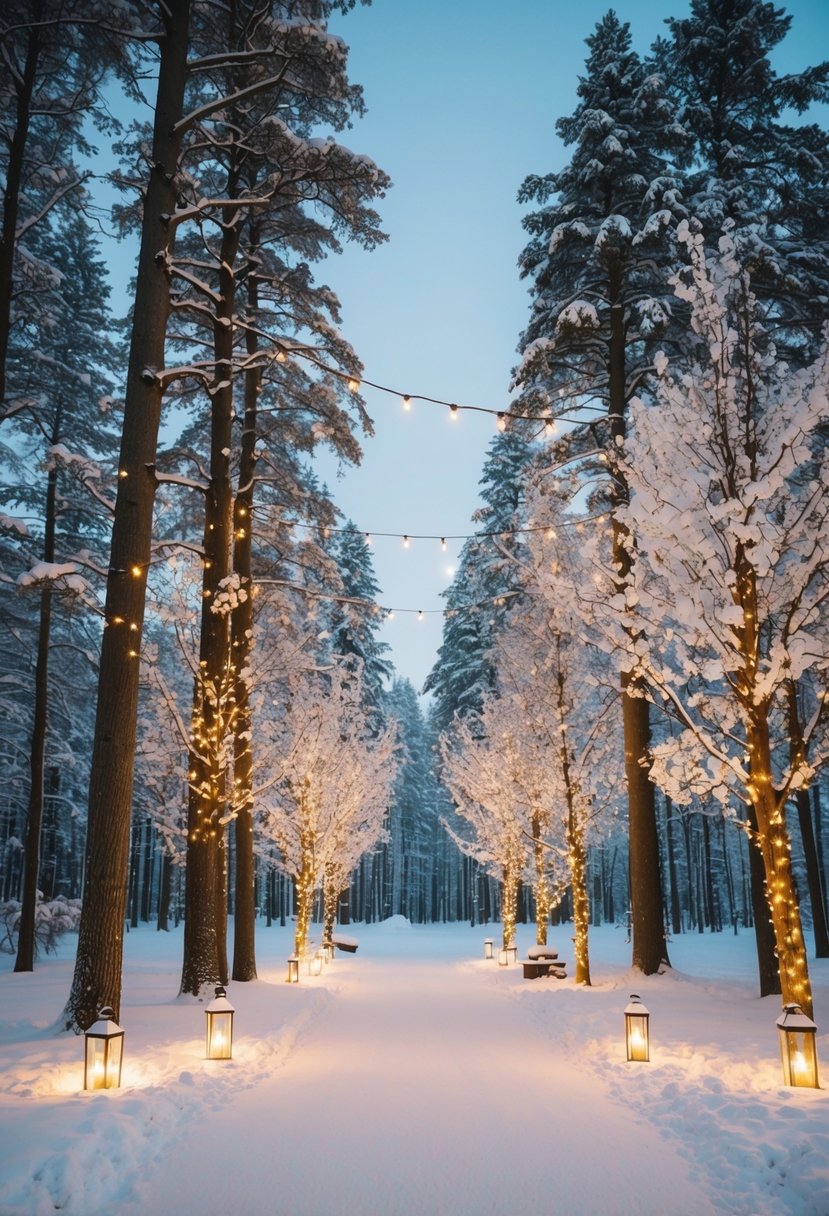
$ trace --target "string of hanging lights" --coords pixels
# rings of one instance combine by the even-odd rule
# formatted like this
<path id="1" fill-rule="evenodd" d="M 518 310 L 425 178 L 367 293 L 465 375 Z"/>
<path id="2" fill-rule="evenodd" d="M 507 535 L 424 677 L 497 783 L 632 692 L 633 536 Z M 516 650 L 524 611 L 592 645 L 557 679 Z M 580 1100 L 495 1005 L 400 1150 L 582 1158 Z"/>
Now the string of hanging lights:
<path id="1" fill-rule="evenodd" d="M 410 549 L 412 541 L 438 541 L 443 552 L 447 550 L 449 541 L 464 541 L 490 539 L 508 539 L 519 536 L 543 533 L 547 539 L 555 539 L 557 534 L 555 529 L 548 525 L 518 527 L 499 530 L 485 530 L 463 534 L 439 533 L 423 534 L 411 532 L 394 532 L 379 530 L 365 530 L 354 527 L 339 527 L 317 524 L 294 519 L 282 519 L 275 522 L 291 527 L 320 532 L 326 538 L 330 535 L 348 535 L 362 537 L 368 545 L 376 538 L 400 540 L 404 549 Z M 581 531 L 586 524 L 600 522 L 610 516 L 608 511 L 589 516 L 559 520 L 559 526 Z"/>
<path id="2" fill-rule="evenodd" d="M 422 621 L 428 616 L 440 616 L 450 619 L 462 612 L 468 611 L 472 612 L 494 606 L 503 606 L 507 601 L 521 594 L 518 590 L 506 592 L 471 603 L 451 608 L 428 609 L 403 607 L 392 607 L 359 597 L 348 596 L 307 587 L 288 580 L 272 578 L 257 579 L 257 586 L 276 586 L 295 591 L 307 597 L 335 603 L 350 605 L 364 609 L 373 615 L 381 615 L 387 620 L 392 620 L 399 615 L 411 615 Z"/>
<path id="3" fill-rule="evenodd" d="M 457 422 L 461 413 L 476 413 L 494 417 L 499 431 L 506 431 L 510 422 L 519 421 L 542 424 L 547 435 L 555 434 L 559 422 L 578 425 L 584 422 L 584 418 L 550 414 L 542 415 L 524 413 L 517 410 L 495 408 L 455 402 L 420 393 L 409 392 L 343 371 L 326 363 L 315 348 L 298 342 L 287 343 L 284 339 L 276 348 L 273 357 L 277 363 L 285 364 L 291 356 L 302 358 L 327 373 L 346 383 L 349 391 L 356 394 L 365 386 L 398 399 L 404 411 L 411 412 L 414 402 L 420 401 L 448 409 L 450 421 Z M 582 405 L 580 411 L 594 407 Z"/>

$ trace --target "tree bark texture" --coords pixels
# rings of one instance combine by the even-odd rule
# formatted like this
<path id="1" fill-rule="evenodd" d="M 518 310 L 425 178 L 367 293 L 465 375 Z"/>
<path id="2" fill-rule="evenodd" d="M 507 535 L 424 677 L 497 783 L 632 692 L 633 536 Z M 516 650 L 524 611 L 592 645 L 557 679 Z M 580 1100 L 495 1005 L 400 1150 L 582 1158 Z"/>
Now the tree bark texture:
<path id="1" fill-rule="evenodd" d="M 194 682 L 191 755 L 192 761 L 188 800 L 188 822 L 186 907 L 181 992 L 200 996 L 219 983 L 226 972 L 226 948 L 223 937 L 223 821 L 228 799 L 225 745 L 233 726 L 234 681 L 231 667 L 229 611 L 217 610 L 217 597 L 229 573 L 233 523 L 230 469 L 233 411 L 233 321 L 235 306 L 235 263 L 239 237 L 238 226 L 228 214 L 223 230 L 219 269 L 219 301 L 214 322 L 213 343 L 215 365 L 211 387 L 211 434 L 210 479 L 206 495 L 203 541 L 204 564 L 198 677 Z"/>
<path id="2" fill-rule="evenodd" d="M 111 553 L 107 585 L 95 731 L 90 777 L 85 892 L 72 987 L 63 1018 L 66 1028 L 87 1029 L 103 1005 L 112 1006 L 117 1019 L 120 1013 L 123 936 L 137 714 L 140 642 L 144 616 L 146 579 L 150 558 L 156 481 L 154 471 L 163 388 L 155 374 L 164 367 L 165 339 L 170 308 L 169 287 L 164 255 L 172 240 L 164 217 L 175 212 L 176 176 L 182 135 L 174 129 L 181 117 L 186 76 L 190 0 L 169 0 L 160 10 L 166 33 L 161 43 L 151 167 L 144 206 Z"/>
<path id="3" fill-rule="evenodd" d="M 40 846 L 44 806 L 44 781 L 46 740 L 48 721 L 48 674 L 52 608 L 52 590 L 47 580 L 41 592 L 36 665 L 35 671 L 32 731 L 30 746 L 30 784 L 24 857 L 23 886 L 15 972 L 33 971 L 36 946 L 35 923 L 40 864 Z M 48 563 L 54 562 L 55 553 L 57 468 L 53 466 L 48 475 L 45 507 L 43 560 Z M 52 445 L 59 441 L 61 409 L 59 405 L 51 438 Z"/>
<path id="4" fill-rule="evenodd" d="M 255 882 L 252 725 L 250 689 L 253 636 L 253 589 L 252 566 L 253 492 L 256 461 L 257 405 L 261 382 L 261 371 L 253 367 L 244 374 L 245 407 L 237 491 L 234 507 L 234 538 L 233 561 L 240 587 L 248 594 L 235 605 L 231 620 L 232 669 L 235 688 L 234 769 L 236 811 L 234 827 L 236 850 L 233 968 L 233 979 L 245 982 L 257 979 L 255 952 Z M 258 305 L 255 278 L 250 275 L 248 285 L 248 317 L 254 319 Z M 256 336 L 249 327 L 246 338 L 247 354 L 254 355 L 257 347 Z"/>

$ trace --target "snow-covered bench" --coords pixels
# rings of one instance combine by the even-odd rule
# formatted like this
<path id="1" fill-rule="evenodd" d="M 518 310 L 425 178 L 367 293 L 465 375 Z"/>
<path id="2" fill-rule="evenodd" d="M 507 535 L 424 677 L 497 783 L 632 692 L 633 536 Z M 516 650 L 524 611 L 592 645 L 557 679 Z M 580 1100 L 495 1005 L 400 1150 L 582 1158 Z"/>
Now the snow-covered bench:
<path id="1" fill-rule="evenodd" d="M 528 956 L 526 960 L 522 960 L 523 972 L 523 977 L 533 979 L 552 975 L 556 978 L 566 978 L 565 963 L 560 960 L 556 951 L 545 945 L 533 945 L 527 951 Z"/>
<path id="2" fill-rule="evenodd" d="M 339 935 L 334 935 L 331 940 L 333 945 L 340 950 L 351 953 L 355 953 L 358 948 L 358 942 L 354 939 Z"/>

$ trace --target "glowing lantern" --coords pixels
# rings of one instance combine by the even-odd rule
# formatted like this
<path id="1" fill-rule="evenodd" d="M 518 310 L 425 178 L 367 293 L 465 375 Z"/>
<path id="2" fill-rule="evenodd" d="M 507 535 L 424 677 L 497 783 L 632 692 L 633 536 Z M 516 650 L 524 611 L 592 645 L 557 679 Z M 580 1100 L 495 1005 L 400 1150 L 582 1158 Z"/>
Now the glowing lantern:
<path id="1" fill-rule="evenodd" d="M 206 1059 L 231 1059 L 232 1053 L 233 1016 L 235 1009 L 227 1000 L 225 988 L 219 984 L 215 989 L 215 999 L 209 1003 L 205 1010 L 206 1018 Z"/>
<path id="2" fill-rule="evenodd" d="M 499 950 L 498 958 L 498 962 L 499 966 L 507 966 L 509 961 L 509 955 L 506 949 L 503 948 Z"/>
<path id="3" fill-rule="evenodd" d="M 311 974 L 314 976 L 318 976 L 322 973 L 324 957 L 322 950 L 317 950 L 314 955 L 311 961 Z"/>
<path id="4" fill-rule="evenodd" d="M 637 994 L 631 994 L 629 1003 L 624 1011 L 627 1060 L 645 1062 L 649 1061 L 649 1012 Z"/>
<path id="5" fill-rule="evenodd" d="M 334 944 L 331 940 L 325 942 L 323 946 L 324 957 L 326 963 L 333 961 L 334 955 Z"/>
<path id="6" fill-rule="evenodd" d="M 487 938 L 484 943 L 484 947 L 485 951 L 484 955 L 485 959 L 490 960 L 493 958 L 493 939 Z"/>
<path id="7" fill-rule="evenodd" d="M 300 978 L 299 973 L 299 957 L 295 954 L 288 957 L 288 968 L 287 983 L 298 983 Z"/>
<path id="8" fill-rule="evenodd" d="M 507 960 L 509 964 L 517 961 L 517 946 L 515 943 L 511 943 L 507 948 Z"/>
<path id="9" fill-rule="evenodd" d="M 113 1009 L 106 1005 L 98 1012 L 98 1019 L 85 1033 L 85 1051 L 84 1090 L 116 1088 L 120 1086 L 123 1054 L 124 1030 L 115 1022 Z"/>
<path id="10" fill-rule="evenodd" d="M 816 1024 L 795 1004 L 787 1004 L 776 1022 L 778 1029 L 784 1078 L 784 1084 L 789 1086 L 819 1088 L 817 1055 L 816 1050 Z"/>

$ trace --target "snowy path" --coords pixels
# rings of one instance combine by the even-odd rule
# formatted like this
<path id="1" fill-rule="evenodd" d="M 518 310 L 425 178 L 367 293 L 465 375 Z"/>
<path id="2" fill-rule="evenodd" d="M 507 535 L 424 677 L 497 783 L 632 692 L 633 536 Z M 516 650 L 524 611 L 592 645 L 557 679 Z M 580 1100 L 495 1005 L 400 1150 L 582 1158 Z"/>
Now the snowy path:
<path id="1" fill-rule="evenodd" d="M 256 1216 L 520 1216 L 534 1212 L 587 1216 L 704 1216 L 715 1211 L 673 1144 L 610 1098 L 600 1079 L 568 1058 L 568 1048 L 540 1018 L 533 1002 L 517 1001 L 492 965 L 405 957 L 405 938 L 396 957 L 339 959 L 329 972 L 333 996 L 307 1025 L 283 1063 L 253 1087 L 194 1118 L 137 1182 L 131 1202 L 118 1205 L 118 1216 L 145 1216 L 147 1211 Z"/>

